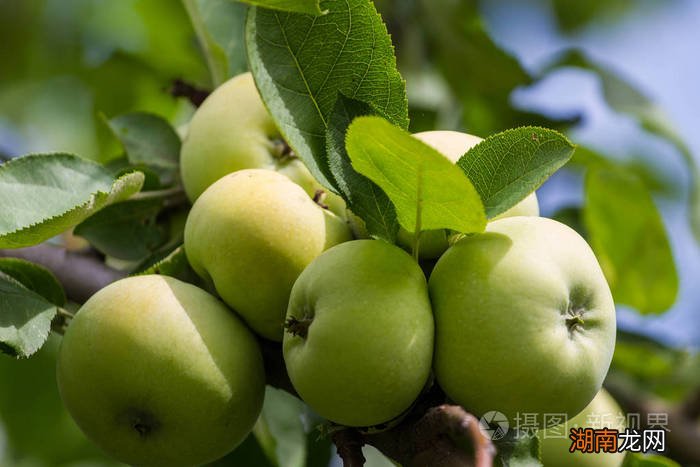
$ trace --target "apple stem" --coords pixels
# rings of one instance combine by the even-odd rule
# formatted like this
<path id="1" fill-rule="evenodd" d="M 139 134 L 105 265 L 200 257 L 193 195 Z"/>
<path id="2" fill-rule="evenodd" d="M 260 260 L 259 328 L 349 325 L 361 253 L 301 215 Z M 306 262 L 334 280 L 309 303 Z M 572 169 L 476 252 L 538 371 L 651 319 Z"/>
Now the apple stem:
<path id="1" fill-rule="evenodd" d="M 208 96 L 210 92 L 206 90 L 198 88 L 191 84 L 180 79 L 176 79 L 171 86 L 169 92 L 174 97 L 182 97 L 187 98 L 194 107 L 199 107 Z"/>
<path id="2" fill-rule="evenodd" d="M 75 315 L 61 307 L 57 307 L 57 312 L 53 319 L 51 323 L 51 329 L 58 334 L 63 335 L 73 317 Z"/>
<path id="3" fill-rule="evenodd" d="M 317 189 L 313 197 L 313 201 L 317 204 L 324 209 L 329 209 L 329 206 L 324 203 L 327 194 L 325 190 L 321 189 Z"/>
<path id="4" fill-rule="evenodd" d="M 307 317 L 301 318 L 303 319 L 298 319 L 292 316 L 286 321 L 284 326 L 286 331 L 290 333 L 295 336 L 298 336 L 304 339 L 308 336 L 308 330 L 310 326 L 313 321 L 313 318 Z"/>
<path id="5" fill-rule="evenodd" d="M 297 157 L 290 145 L 285 142 L 287 141 L 283 141 L 283 148 L 281 152 L 281 158 L 286 159 L 294 159 Z"/>

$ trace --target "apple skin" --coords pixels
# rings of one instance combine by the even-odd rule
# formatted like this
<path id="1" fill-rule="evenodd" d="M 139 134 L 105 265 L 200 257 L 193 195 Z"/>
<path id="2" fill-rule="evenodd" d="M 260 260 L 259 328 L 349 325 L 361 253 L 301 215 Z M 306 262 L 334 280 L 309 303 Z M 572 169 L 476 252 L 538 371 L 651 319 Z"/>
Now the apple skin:
<path id="1" fill-rule="evenodd" d="M 584 408 L 600 389 L 612 358 L 616 331 L 614 302 L 602 271 L 591 249 L 582 237 L 568 226 L 547 218 L 519 216 L 489 222 L 485 233 L 464 237 L 453 245 L 438 261 L 430 277 L 429 284 L 436 326 L 435 372 L 438 381 L 450 398 L 478 416 L 492 410 L 503 412 L 512 422 L 518 413 L 565 413 L 572 417 Z M 580 315 L 582 322 L 575 324 L 574 314 Z"/>
<path id="2" fill-rule="evenodd" d="M 280 173 L 262 169 L 246 169 L 227 175 L 208 188 L 197 200 L 189 213 L 184 232 L 184 242 L 187 258 L 197 274 L 213 285 L 222 299 L 238 313 L 256 333 L 268 339 L 282 341 L 283 325 L 290 293 L 295 280 L 306 266 L 327 248 L 351 239 L 351 232 L 343 220 L 319 206 L 296 184 Z"/>
<path id="3" fill-rule="evenodd" d="M 626 430 L 625 414 L 617 403 L 607 391 L 602 389 L 584 410 L 568 421 L 565 427 L 557 427 L 556 432 L 552 429 L 544 429 L 539 431 L 541 459 L 545 467 L 618 467 L 622 465 L 625 456 L 625 452 L 607 453 L 584 453 L 577 451 L 572 454 L 569 450 L 571 443 L 569 436 L 569 428 L 591 428 L 598 429 L 607 428 L 622 431 Z M 552 437 L 550 433 L 556 434 L 565 430 L 565 438 Z"/>
<path id="4" fill-rule="evenodd" d="M 198 465 L 215 460 L 235 448 L 250 432 L 261 410 L 264 395 L 265 377 L 261 352 L 253 335 L 239 319 L 215 297 L 192 285 L 164 276 L 146 275 L 127 278 L 111 284 L 99 291 L 84 304 L 70 324 L 61 343 L 57 366 L 58 387 L 65 406 L 87 437 L 114 458 L 131 465 Z"/>
<path id="5" fill-rule="evenodd" d="M 433 346 L 434 325 L 425 278 L 417 263 L 403 250 L 380 240 L 355 240 L 331 248 L 311 263 L 294 284 L 287 314 L 287 329 L 284 336 L 283 353 L 290 379 L 302 399 L 320 415 L 336 423 L 351 426 L 374 426 L 394 419 L 410 407 L 422 390 L 430 374 Z M 303 323 L 312 320 L 305 337 L 296 332 L 289 323 L 292 318 Z"/>
<path id="6" fill-rule="evenodd" d="M 238 170 L 254 168 L 262 168 L 279 171 L 301 186 L 312 198 L 318 189 L 326 192 L 325 202 L 334 213 L 343 216 L 345 211 L 345 203 L 340 197 L 324 189 L 311 174 L 301 160 L 283 154 L 283 139 L 261 99 L 250 72 L 232 78 L 213 91 L 197 110 L 188 125 L 181 150 L 181 176 L 187 196 L 193 202 L 212 184 L 223 176 Z"/>
<path id="7" fill-rule="evenodd" d="M 455 163 L 469 150 L 481 142 L 481 138 L 465 133 L 454 131 L 440 131 L 432 131 L 420 132 L 413 135 L 424 143 L 430 146 Z M 445 230 L 428 230 L 421 233 L 419 254 L 421 259 L 431 259 L 438 258 L 448 247 L 450 243 L 450 234 Z M 532 192 L 515 206 L 493 218 L 494 220 L 506 217 L 521 216 L 539 216 L 539 207 L 536 193 Z M 398 244 L 411 252 L 415 243 L 414 235 L 401 227 L 398 233 Z"/>

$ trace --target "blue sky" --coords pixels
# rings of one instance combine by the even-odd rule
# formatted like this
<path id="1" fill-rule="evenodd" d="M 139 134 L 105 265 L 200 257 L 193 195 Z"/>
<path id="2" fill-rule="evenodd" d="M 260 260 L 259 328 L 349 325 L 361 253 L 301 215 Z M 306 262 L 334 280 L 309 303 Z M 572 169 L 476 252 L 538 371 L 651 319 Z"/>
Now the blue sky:
<path id="1" fill-rule="evenodd" d="M 516 55 L 526 68 L 535 71 L 559 51 L 573 46 L 583 48 L 589 56 L 622 76 L 659 104 L 689 146 L 696 159 L 700 160 L 700 16 L 700 2 L 689 0 L 662 2 L 648 0 L 637 2 L 641 7 L 618 19 L 591 25 L 571 36 L 561 35 L 545 0 L 498 0 L 483 3 L 483 11 L 494 39 L 502 46 Z M 605 104 L 601 96 L 599 83 L 593 74 L 576 70 L 562 70 L 531 88 L 516 91 L 512 98 L 518 105 L 560 115 L 570 114 L 574 110 L 583 110 L 584 122 L 571 134 L 575 140 L 620 158 L 638 158 L 649 162 L 665 176 L 677 181 L 687 191 L 687 171 L 679 155 L 668 143 L 642 133 L 631 118 L 613 113 Z M 686 205 L 658 198 L 669 231 L 681 281 L 679 298 L 674 307 L 662 316 L 643 318 L 633 311 L 621 308 L 617 311 L 620 328 L 635 329 L 675 345 L 700 347 L 700 289 L 697 285 L 700 274 L 700 250 L 687 225 Z M 581 194 L 575 179 L 563 174 L 540 189 L 543 214 L 551 213 L 559 206 L 580 200 Z"/>

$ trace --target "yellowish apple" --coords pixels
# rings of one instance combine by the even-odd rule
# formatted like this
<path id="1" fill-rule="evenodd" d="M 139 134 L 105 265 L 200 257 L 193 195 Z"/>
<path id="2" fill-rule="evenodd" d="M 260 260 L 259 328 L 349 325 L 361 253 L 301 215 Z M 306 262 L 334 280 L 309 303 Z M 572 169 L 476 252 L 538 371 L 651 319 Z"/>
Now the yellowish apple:
<path id="1" fill-rule="evenodd" d="M 84 304 L 69 325 L 61 344 L 57 367 L 58 388 L 66 408 L 90 440 L 119 461 L 134 465 L 199 465 L 215 460 L 235 448 L 250 432 L 261 410 L 264 393 L 265 379 L 262 356 L 254 336 L 235 314 L 210 294 L 192 285 L 165 276 L 147 275 L 132 277 L 115 282 L 99 291 Z"/>
<path id="2" fill-rule="evenodd" d="M 344 201 L 338 196 L 324 189 L 313 177 L 301 160 L 291 155 L 265 106 L 260 96 L 250 73 L 245 73 L 230 79 L 212 92 L 197 110 L 188 125 L 181 150 L 181 176 L 185 190 L 190 200 L 194 201 L 212 184 L 225 175 L 238 170 L 256 168 L 262 168 L 281 172 L 303 188 L 312 198 L 319 189 L 325 193 L 324 203 L 337 214 L 343 216 L 345 211 Z"/>
<path id="3" fill-rule="evenodd" d="M 308 264 L 330 246 L 352 239 L 351 233 L 344 220 L 317 205 L 299 186 L 280 173 L 262 169 L 246 169 L 227 175 L 209 187 L 196 201 L 190 212 L 185 226 L 184 241 L 187 258 L 195 271 L 213 286 L 225 302 L 241 315 L 255 332 L 268 339 L 281 341 L 289 294 L 296 279 Z"/>
<path id="4" fill-rule="evenodd" d="M 569 438 L 570 428 L 610 429 L 622 432 L 626 427 L 626 415 L 609 393 L 602 388 L 589 405 L 578 414 L 560 426 L 544 429 L 539 431 L 541 459 L 545 467 L 618 467 L 622 465 L 625 456 L 625 452 L 617 452 L 583 453 L 579 451 L 569 452 L 573 441 Z"/>

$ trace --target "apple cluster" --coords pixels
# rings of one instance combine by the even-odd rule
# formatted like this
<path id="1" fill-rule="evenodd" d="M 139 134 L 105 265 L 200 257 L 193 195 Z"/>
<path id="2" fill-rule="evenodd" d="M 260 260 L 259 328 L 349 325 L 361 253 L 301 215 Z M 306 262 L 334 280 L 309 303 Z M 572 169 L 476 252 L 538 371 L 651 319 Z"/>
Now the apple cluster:
<path id="1" fill-rule="evenodd" d="M 429 385 L 438 383 L 451 400 L 477 415 L 496 410 L 513 420 L 521 413 L 577 415 L 599 392 L 610 363 L 615 341 L 615 317 L 612 297 L 598 262 L 584 239 L 567 226 L 540 216 L 535 193 L 489 223 L 484 233 L 465 236 L 442 230 L 422 232 L 420 262 L 410 255 L 415 235 L 401 230 L 396 245 L 370 238 L 339 196 L 326 192 L 287 147 L 258 94 L 250 74 L 242 74 L 221 85 L 196 112 L 189 125 L 181 153 L 182 183 L 193 205 L 186 222 L 184 244 L 188 262 L 206 285 L 207 291 L 167 276 L 134 276 L 109 285 L 86 302 L 71 323 L 62 342 L 58 364 L 58 385 L 66 407 L 87 436 L 118 460 L 137 465 L 196 465 L 211 461 L 234 449 L 250 432 L 260 412 L 264 395 L 265 375 L 259 340 L 281 341 L 288 375 L 299 396 L 318 414 L 336 424 L 357 427 L 385 426 L 400 420 Z M 481 139 L 461 133 L 438 131 L 415 135 L 454 162 Z M 419 263 L 429 260 L 434 267 L 430 273 Z"/>

